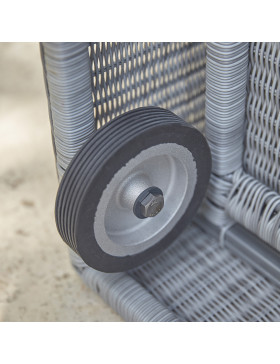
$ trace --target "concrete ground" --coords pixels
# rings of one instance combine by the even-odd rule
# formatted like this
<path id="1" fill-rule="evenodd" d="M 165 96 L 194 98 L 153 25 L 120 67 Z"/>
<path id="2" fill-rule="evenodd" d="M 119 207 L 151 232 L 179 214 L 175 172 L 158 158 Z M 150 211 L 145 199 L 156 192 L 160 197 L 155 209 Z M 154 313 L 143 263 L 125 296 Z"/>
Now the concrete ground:
<path id="1" fill-rule="evenodd" d="M 66 245 L 62 241 L 56 230 L 54 218 L 54 204 L 57 187 L 57 182 L 48 116 L 47 100 L 46 99 L 38 43 L 0 43 L 0 214 L 0 321 L 118 321 L 122 320 L 97 295 L 84 285 L 71 266 Z"/>

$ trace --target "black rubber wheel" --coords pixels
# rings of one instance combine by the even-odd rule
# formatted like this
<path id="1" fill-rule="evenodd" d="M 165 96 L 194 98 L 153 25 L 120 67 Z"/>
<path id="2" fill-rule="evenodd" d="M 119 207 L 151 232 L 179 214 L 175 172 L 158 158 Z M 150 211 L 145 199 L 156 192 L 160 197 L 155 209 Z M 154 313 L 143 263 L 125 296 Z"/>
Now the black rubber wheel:
<path id="1" fill-rule="evenodd" d="M 63 240 L 91 267 L 104 272 L 116 272 L 129 270 L 143 263 L 157 255 L 171 244 L 195 215 L 205 194 L 209 180 L 211 169 L 211 159 L 210 150 L 204 136 L 197 130 L 171 112 L 157 107 L 147 107 L 134 110 L 121 115 L 99 130 L 89 139 L 73 159 L 64 174 L 59 187 L 56 200 L 55 213 L 57 228 Z M 182 215 L 173 228 L 151 246 L 139 253 L 120 256 L 109 254 L 101 248 L 102 244 L 95 236 L 94 224 L 100 199 L 106 187 L 119 170 L 124 167 L 144 150 L 159 145 L 177 145 L 186 148 L 191 154 L 196 166 L 197 174 L 193 195 Z"/>

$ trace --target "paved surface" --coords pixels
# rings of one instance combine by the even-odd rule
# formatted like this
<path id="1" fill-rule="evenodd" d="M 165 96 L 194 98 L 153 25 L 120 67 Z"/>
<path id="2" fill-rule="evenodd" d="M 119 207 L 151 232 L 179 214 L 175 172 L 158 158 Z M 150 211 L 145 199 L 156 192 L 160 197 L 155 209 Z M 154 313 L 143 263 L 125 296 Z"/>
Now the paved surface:
<path id="1" fill-rule="evenodd" d="M 61 240 L 56 230 L 54 219 L 54 203 L 57 184 L 46 100 L 38 44 L 30 43 L 0 43 L 0 187 L 0 321 L 119 321 L 120 319 L 97 295 L 86 287 L 71 267 L 66 246 Z"/>

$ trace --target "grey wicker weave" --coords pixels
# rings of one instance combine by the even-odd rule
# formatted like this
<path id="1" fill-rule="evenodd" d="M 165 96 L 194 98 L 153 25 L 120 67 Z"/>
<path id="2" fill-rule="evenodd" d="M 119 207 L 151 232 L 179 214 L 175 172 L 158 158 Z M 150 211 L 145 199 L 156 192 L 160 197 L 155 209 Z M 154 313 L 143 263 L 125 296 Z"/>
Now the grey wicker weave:
<path id="1" fill-rule="evenodd" d="M 127 321 L 280 321 L 280 231 L 279 137 L 280 109 L 280 43 L 145 43 L 41 43 L 41 51 L 51 120 L 53 141 L 59 179 L 61 178 L 71 159 L 95 130 L 101 127 L 117 115 L 140 106 L 154 105 L 169 109 L 205 133 L 212 152 L 213 163 L 212 174 L 207 194 L 198 217 L 167 250 L 151 261 L 131 271 L 124 273 L 101 273 L 87 266 L 77 254 L 71 252 L 71 258 L 74 266 L 87 284 L 98 293 Z"/>

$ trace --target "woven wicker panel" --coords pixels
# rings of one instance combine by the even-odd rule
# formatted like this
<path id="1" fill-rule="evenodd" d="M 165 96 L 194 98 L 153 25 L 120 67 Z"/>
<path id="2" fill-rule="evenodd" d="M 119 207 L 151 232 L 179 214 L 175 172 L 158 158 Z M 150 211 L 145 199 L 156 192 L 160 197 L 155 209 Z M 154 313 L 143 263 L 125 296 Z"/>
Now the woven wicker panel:
<path id="1" fill-rule="evenodd" d="M 247 125 L 246 148 L 244 155 L 244 167 L 247 172 L 278 193 L 280 192 L 280 161 L 279 157 L 280 153 L 280 43 L 251 43 L 250 54 L 250 69 L 249 92 L 247 106 Z"/>
<path id="2" fill-rule="evenodd" d="M 185 232 L 177 242 L 172 245 L 169 249 L 159 256 L 141 267 L 129 273 L 171 311 L 177 314 L 180 319 L 195 321 L 280 321 L 280 288 L 277 288 L 252 268 L 233 256 L 228 250 L 224 249 L 214 240 L 196 226 L 192 225 Z"/>
<path id="3" fill-rule="evenodd" d="M 169 109 L 189 122 L 193 123 L 200 129 L 204 127 L 205 99 L 205 43 L 121 43 L 91 43 L 90 55 L 92 63 L 92 83 L 94 110 L 94 116 L 97 128 L 105 124 L 114 117 L 122 113 L 138 107 L 152 105 Z"/>
<path id="4" fill-rule="evenodd" d="M 233 177 L 233 185 L 228 198 L 226 206 L 226 210 L 231 217 L 273 247 L 280 251 L 280 195 L 250 175 L 247 174 L 242 171 L 236 171 Z"/>
<path id="5" fill-rule="evenodd" d="M 280 43 L 250 43 L 250 50 L 249 74 L 247 108 L 247 126 L 244 155 L 244 170 L 236 171 L 233 176 L 233 185 L 226 204 L 226 209 L 230 216 L 276 249 L 280 250 L 280 164 L 279 156 L 280 152 Z"/>
<path id="6" fill-rule="evenodd" d="M 206 119 L 205 134 L 211 150 L 212 158 L 212 172 L 203 209 L 203 215 L 215 225 L 224 226 L 230 224 L 230 219 L 225 211 L 225 207 L 232 184 L 232 173 L 236 170 L 242 167 L 243 157 L 243 148 L 245 115 L 247 94 L 246 89 L 248 73 L 249 43 L 239 42 L 220 42 L 216 43 L 207 43 L 206 82 Z"/>

